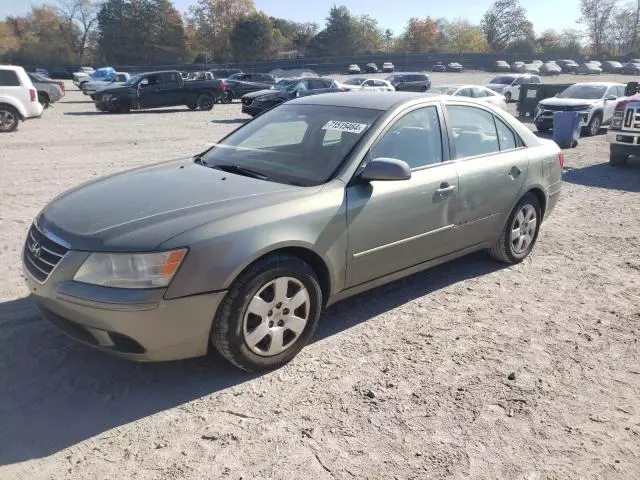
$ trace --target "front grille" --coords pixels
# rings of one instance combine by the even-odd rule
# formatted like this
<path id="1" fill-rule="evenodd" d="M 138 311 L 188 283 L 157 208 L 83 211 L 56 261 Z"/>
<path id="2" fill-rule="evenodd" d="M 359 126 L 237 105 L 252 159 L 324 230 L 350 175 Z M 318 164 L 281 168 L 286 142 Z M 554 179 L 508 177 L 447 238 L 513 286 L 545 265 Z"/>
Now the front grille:
<path id="1" fill-rule="evenodd" d="M 575 111 L 575 107 L 571 106 L 565 106 L 547 105 L 549 106 L 546 105 L 542 106 L 543 109 L 549 111 Z"/>
<path id="2" fill-rule="evenodd" d="M 50 274 L 60 261 L 67 253 L 68 249 L 45 236 L 33 225 L 29 231 L 25 244 L 24 253 L 24 264 L 31 275 L 37 280 L 42 283 L 46 281 Z"/>
<path id="3" fill-rule="evenodd" d="M 623 119 L 623 130 L 640 131 L 640 107 L 628 107 L 625 112 Z"/>

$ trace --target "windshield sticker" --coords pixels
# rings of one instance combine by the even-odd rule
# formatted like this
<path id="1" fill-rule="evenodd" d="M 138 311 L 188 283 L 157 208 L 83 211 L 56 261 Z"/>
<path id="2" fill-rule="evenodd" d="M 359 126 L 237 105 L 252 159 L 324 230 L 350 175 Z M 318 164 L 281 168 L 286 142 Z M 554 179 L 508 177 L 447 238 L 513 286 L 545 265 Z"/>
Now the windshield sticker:
<path id="1" fill-rule="evenodd" d="M 368 126 L 367 124 L 363 124 L 347 122 L 339 121 L 329 121 L 321 128 L 324 130 L 329 130 L 336 131 L 353 133 L 358 134 L 362 133 Z"/>

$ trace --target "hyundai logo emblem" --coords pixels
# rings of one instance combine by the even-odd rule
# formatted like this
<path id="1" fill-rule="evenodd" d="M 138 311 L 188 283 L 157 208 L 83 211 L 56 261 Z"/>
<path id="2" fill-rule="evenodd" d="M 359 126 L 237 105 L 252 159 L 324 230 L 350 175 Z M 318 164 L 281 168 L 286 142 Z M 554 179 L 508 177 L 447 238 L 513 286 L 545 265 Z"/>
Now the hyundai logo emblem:
<path id="1" fill-rule="evenodd" d="M 34 257 L 39 258 L 41 254 L 41 247 L 39 243 L 37 242 L 33 242 L 29 247 L 30 252 L 31 252 Z"/>

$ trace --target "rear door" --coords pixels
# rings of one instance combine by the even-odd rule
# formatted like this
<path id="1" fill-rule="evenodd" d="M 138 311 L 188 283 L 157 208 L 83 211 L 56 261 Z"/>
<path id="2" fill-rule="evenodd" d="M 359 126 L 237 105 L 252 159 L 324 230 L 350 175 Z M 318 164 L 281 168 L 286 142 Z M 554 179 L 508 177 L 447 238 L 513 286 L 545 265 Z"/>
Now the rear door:
<path id="1" fill-rule="evenodd" d="M 489 110 L 479 106 L 472 106 L 451 102 L 446 105 L 451 152 L 457 160 L 455 163 L 459 179 L 460 221 L 456 226 L 456 234 L 453 239 L 456 248 L 463 248 L 486 241 L 498 233 L 520 194 L 529 164 L 526 148 L 516 133 L 502 120 Z"/>
<path id="2" fill-rule="evenodd" d="M 30 101 L 30 97 L 29 88 L 26 86 L 22 87 L 20 79 L 16 71 L 11 69 L 2 69 L 0 66 L 0 96 L 4 95 L 15 98 L 19 103 L 21 105 L 29 105 Z M 24 110 L 20 113 L 25 113 Z"/>

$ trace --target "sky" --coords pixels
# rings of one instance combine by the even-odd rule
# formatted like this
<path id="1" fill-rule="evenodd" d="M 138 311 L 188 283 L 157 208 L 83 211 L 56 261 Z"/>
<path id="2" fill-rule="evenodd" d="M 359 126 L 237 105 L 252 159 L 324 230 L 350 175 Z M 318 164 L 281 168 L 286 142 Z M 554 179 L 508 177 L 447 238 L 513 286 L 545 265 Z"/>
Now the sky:
<path id="1" fill-rule="evenodd" d="M 292 2 L 281 0 L 254 0 L 257 9 L 264 11 L 267 15 L 285 18 L 301 22 L 316 22 L 322 27 L 330 7 L 334 4 L 347 6 L 354 15 L 368 14 L 376 18 L 383 28 L 390 28 L 397 34 L 401 33 L 408 19 L 413 16 L 420 17 L 430 16 L 437 18 L 444 17 L 450 19 L 465 18 L 475 23 L 479 22 L 483 14 L 495 0 L 451 0 L 428 2 L 417 0 L 317 0 L 309 2 Z M 526 8 L 528 17 L 533 24 L 537 33 L 549 29 L 580 28 L 575 22 L 579 15 L 578 6 L 580 0 L 521 0 L 521 4 Z M 24 15 L 32 6 L 47 2 L 42 0 L 0 0 L 0 19 L 10 15 Z M 196 0 L 173 0 L 177 9 L 185 13 Z"/>

